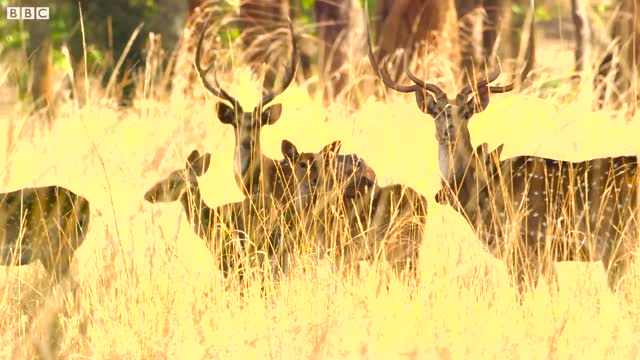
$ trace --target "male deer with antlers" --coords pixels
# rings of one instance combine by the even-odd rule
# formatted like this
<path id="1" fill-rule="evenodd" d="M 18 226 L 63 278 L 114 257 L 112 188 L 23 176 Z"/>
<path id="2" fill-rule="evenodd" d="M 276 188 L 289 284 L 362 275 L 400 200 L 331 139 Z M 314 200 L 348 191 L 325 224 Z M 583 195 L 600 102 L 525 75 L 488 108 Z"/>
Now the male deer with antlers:
<path id="1" fill-rule="evenodd" d="M 536 286 L 541 271 L 549 270 L 551 277 L 549 284 L 557 285 L 554 261 L 590 261 L 601 260 L 607 273 L 609 287 L 615 292 L 618 283 L 628 266 L 638 242 L 638 159 L 634 156 L 611 157 L 580 162 L 569 162 L 530 156 L 522 156 L 500 161 L 501 146 L 489 154 L 487 143 L 473 148 L 468 127 L 471 116 L 488 108 L 490 93 L 505 93 L 514 89 L 514 83 L 504 86 L 489 86 L 501 74 L 498 69 L 486 79 L 476 82 L 476 87 L 467 86 L 453 99 L 449 99 L 444 91 L 435 85 L 422 81 L 405 69 L 414 85 L 399 85 L 393 82 L 384 68 L 378 65 L 369 43 L 369 60 L 376 73 L 386 86 L 402 93 L 414 93 L 420 110 L 434 118 L 439 152 L 439 164 L 443 187 L 435 199 L 442 204 L 448 203 L 463 215 L 493 255 L 508 260 L 508 269 L 517 286 L 520 299 L 528 282 L 532 288 Z M 519 77 L 525 79 L 530 67 L 528 61 Z M 514 246 L 507 246 L 511 238 Z"/>
<path id="2" fill-rule="evenodd" d="M 234 173 L 236 181 L 240 189 L 246 196 L 259 193 L 272 194 L 278 201 L 286 198 L 288 187 L 287 181 L 291 176 L 291 169 L 287 167 L 285 162 L 281 162 L 270 158 L 262 153 L 260 140 L 261 130 L 263 126 L 275 124 L 280 118 L 282 111 L 282 104 L 267 105 L 285 90 L 292 82 L 297 64 L 296 47 L 293 29 L 293 25 L 289 21 L 289 27 L 291 39 L 291 62 L 286 69 L 282 87 L 278 92 L 270 89 L 263 89 L 262 99 L 252 112 L 245 112 L 239 102 L 226 91 L 219 86 L 215 72 L 215 63 L 204 69 L 201 63 L 202 44 L 210 19 L 208 19 L 203 29 L 198 42 L 195 60 L 196 66 L 206 89 L 218 98 L 230 102 L 230 106 L 223 102 L 218 102 L 216 106 L 218 119 L 224 124 L 232 125 L 234 132 L 235 139 L 234 162 Z M 206 80 L 206 74 L 213 68 L 215 85 Z"/>

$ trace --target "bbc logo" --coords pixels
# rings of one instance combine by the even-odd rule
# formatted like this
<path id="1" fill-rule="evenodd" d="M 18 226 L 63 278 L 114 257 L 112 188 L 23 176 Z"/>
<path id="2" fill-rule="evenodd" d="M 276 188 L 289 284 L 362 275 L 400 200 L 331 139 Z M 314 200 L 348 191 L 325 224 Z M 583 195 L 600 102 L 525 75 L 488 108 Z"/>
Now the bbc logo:
<path id="1" fill-rule="evenodd" d="M 7 20 L 49 20 L 49 7 L 7 7 Z"/>

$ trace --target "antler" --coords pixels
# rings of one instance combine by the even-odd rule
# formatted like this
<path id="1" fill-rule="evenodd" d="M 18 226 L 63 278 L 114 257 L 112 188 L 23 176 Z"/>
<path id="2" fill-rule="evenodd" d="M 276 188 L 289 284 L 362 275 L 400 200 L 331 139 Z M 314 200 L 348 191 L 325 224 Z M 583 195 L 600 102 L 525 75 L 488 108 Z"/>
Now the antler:
<path id="1" fill-rule="evenodd" d="M 385 67 L 380 67 L 373 53 L 369 29 L 369 20 L 365 12 L 365 31 L 367 35 L 368 53 L 368 57 L 371 65 L 378 78 L 388 87 L 393 89 L 399 92 L 409 93 L 421 90 L 420 86 L 416 85 L 399 85 L 394 82 Z"/>
<path id="2" fill-rule="evenodd" d="M 496 80 L 499 76 L 501 72 L 500 68 L 498 68 L 486 78 L 485 79 L 480 81 L 476 81 L 476 88 L 478 88 L 486 86 L 490 83 Z M 471 85 L 467 85 L 460 91 L 460 95 L 465 98 L 470 94 L 472 93 L 473 89 Z M 492 88 L 496 88 L 494 87 L 489 87 Z"/>
<path id="3" fill-rule="evenodd" d="M 214 95 L 222 99 L 224 99 L 230 102 L 234 108 L 239 107 L 239 102 L 227 92 L 223 89 L 220 86 L 217 79 L 215 64 L 215 60 L 207 68 L 203 68 L 201 61 L 201 53 L 204 36 L 209 25 L 212 13 L 211 11 L 205 23 L 202 31 L 200 35 L 196 50 L 195 61 L 196 68 L 201 78 L 206 89 Z M 206 74 L 213 68 L 213 74 L 215 86 L 210 83 L 206 78 Z"/>
<path id="4" fill-rule="evenodd" d="M 534 35 L 535 27 L 534 18 L 532 18 L 530 24 L 530 31 L 526 53 L 526 62 L 519 76 L 514 79 L 511 83 L 501 86 L 489 86 L 488 89 L 490 93 L 504 93 L 512 91 L 515 87 L 516 81 L 523 82 L 533 66 L 533 57 L 535 49 L 535 39 Z M 499 68 L 498 68 L 485 79 L 479 82 L 476 82 L 476 88 L 486 86 L 497 79 L 501 72 Z M 466 97 L 473 91 L 471 85 L 468 85 L 459 93 Z"/>
<path id="5" fill-rule="evenodd" d="M 291 61 L 290 65 L 286 69 L 286 75 L 280 90 L 274 92 L 273 89 L 267 89 L 263 88 L 263 95 L 261 103 L 263 107 L 273 100 L 277 96 L 281 94 L 291 83 L 294 77 L 295 71 L 297 67 L 297 50 L 293 26 L 291 19 L 288 19 L 288 22 L 291 39 Z"/>
<path id="6" fill-rule="evenodd" d="M 405 54 L 405 65 L 404 69 L 405 73 L 409 78 L 411 80 L 425 90 L 430 91 L 435 95 L 438 100 L 444 99 L 446 102 L 447 98 L 446 93 L 435 84 L 427 83 L 421 80 L 410 71 L 409 67 L 409 63 L 407 60 Z"/>

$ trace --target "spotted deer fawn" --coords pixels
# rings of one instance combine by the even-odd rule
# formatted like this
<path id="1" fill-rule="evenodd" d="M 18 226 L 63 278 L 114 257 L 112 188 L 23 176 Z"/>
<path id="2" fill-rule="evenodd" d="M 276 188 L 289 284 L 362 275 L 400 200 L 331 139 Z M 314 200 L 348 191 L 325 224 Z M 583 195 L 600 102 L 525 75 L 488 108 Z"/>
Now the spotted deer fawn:
<path id="1" fill-rule="evenodd" d="M 548 272 L 550 284 L 557 285 L 554 261 L 592 261 L 601 260 L 607 273 L 609 287 L 615 291 L 618 283 L 627 268 L 638 241 L 637 200 L 638 180 L 638 162 L 635 156 L 602 158 L 581 162 L 569 162 L 531 156 L 520 156 L 500 161 L 501 146 L 491 153 L 485 143 L 473 149 L 468 126 L 471 117 L 487 108 L 491 93 L 504 93 L 513 90 L 515 82 L 505 86 L 489 86 L 501 73 L 497 69 L 486 79 L 476 82 L 475 89 L 468 85 L 453 99 L 449 99 L 444 91 L 437 86 L 420 80 L 406 68 L 406 72 L 413 85 L 399 85 L 393 82 L 384 68 L 378 65 L 369 43 L 369 60 L 377 75 L 387 87 L 403 93 L 414 93 L 419 110 L 434 117 L 442 188 L 435 197 L 440 204 L 451 204 L 456 211 L 462 214 L 491 253 L 507 261 L 510 276 L 514 280 L 521 298 L 526 286 L 535 287 L 542 272 Z M 525 79 L 530 67 L 528 61 L 520 75 L 520 81 Z"/>
<path id="2" fill-rule="evenodd" d="M 247 198 L 243 201 L 226 204 L 215 208 L 210 207 L 203 201 L 197 177 L 204 175 L 208 169 L 211 158 L 211 153 L 200 154 L 197 150 L 193 150 L 187 159 L 185 169 L 178 169 L 172 172 L 168 176 L 151 187 L 144 195 L 145 200 L 151 203 L 171 202 L 179 200 L 196 235 L 204 240 L 207 245 L 218 258 L 221 270 L 226 278 L 232 270 L 237 270 L 241 280 L 243 275 L 240 261 L 248 256 L 261 256 L 265 253 L 272 260 L 279 256 L 278 261 L 282 259 L 281 235 L 276 227 L 277 221 L 274 214 L 269 213 L 270 205 L 260 202 L 264 207 L 257 209 L 255 202 Z M 275 272 L 278 267 L 272 267 Z"/>
<path id="3" fill-rule="evenodd" d="M 270 194 L 283 203 L 289 194 L 289 186 L 288 181 L 291 177 L 291 170 L 286 163 L 272 159 L 263 154 L 261 147 L 261 130 L 263 126 L 272 125 L 278 121 L 282 112 L 282 104 L 267 105 L 285 90 L 293 80 L 297 64 L 296 47 L 293 29 L 293 25 L 289 21 L 289 27 L 291 39 L 291 62 L 286 69 L 282 87 L 279 91 L 263 88 L 261 102 L 250 112 L 245 112 L 240 103 L 219 85 L 215 72 L 215 63 L 206 68 L 202 67 L 201 60 L 202 44 L 210 20 L 207 20 L 200 36 L 197 47 L 195 59 L 196 66 L 206 89 L 217 97 L 230 103 L 218 102 L 216 106 L 218 119 L 223 123 L 233 126 L 235 140 L 234 159 L 234 173 L 237 184 L 244 195 L 261 193 Z M 206 78 L 207 73 L 213 68 L 214 85 L 210 83 Z"/>
<path id="4" fill-rule="evenodd" d="M 338 155 L 342 143 L 336 141 L 326 146 L 318 153 L 300 153 L 295 145 L 284 139 L 282 145 L 283 156 L 290 161 L 297 184 L 296 195 L 298 208 L 303 217 L 307 214 L 311 216 L 303 220 L 308 231 L 320 237 L 319 242 L 326 245 L 325 251 L 332 249 L 349 260 L 362 260 L 385 259 L 395 270 L 415 270 L 426 224 L 427 204 L 426 198 L 410 187 L 398 184 L 381 187 L 377 185 L 375 174 L 365 161 L 354 155 Z"/>
<path id="5" fill-rule="evenodd" d="M 90 205 L 88 200 L 63 187 L 55 186 L 27 188 L 0 194 L 0 236 L 2 243 L 0 250 L 0 260 L 2 265 L 26 265 L 39 260 L 50 274 L 54 282 L 58 281 L 68 274 L 73 255 L 77 249 L 83 242 L 89 229 L 90 217 Z"/>

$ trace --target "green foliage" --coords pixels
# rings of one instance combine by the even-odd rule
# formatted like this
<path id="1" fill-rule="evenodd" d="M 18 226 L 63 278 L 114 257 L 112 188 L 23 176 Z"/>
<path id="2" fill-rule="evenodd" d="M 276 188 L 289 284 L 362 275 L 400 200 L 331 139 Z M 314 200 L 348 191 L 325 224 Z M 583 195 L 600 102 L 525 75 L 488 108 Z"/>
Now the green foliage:
<path id="1" fill-rule="evenodd" d="M 613 4 L 599 3 L 598 4 L 592 5 L 592 10 L 598 15 L 602 17 L 603 16 L 608 15 L 612 12 L 614 11 L 615 7 Z"/>
<path id="2" fill-rule="evenodd" d="M 4 26 L 4 24 L 0 23 L 0 32 L 5 34 L 0 40 L 0 55 L 3 55 L 3 52 L 21 49 L 28 39 L 28 33 L 20 30 L 18 26 Z"/>
<path id="3" fill-rule="evenodd" d="M 376 0 L 368 0 L 368 6 L 367 13 L 371 16 L 376 13 L 375 12 L 376 4 Z M 366 0 L 362 0 L 362 5 L 363 9 L 364 9 L 367 3 L 367 1 Z"/>
<path id="4" fill-rule="evenodd" d="M 552 18 L 552 16 L 547 8 L 543 6 L 542 6 L 535 9 L 535 20 L 536 22 L 541 21 L 550 21 Z"/>
<path id="5" fill-rule="evenodd" d="M 72 71 L 72 67 L 70 63 L 68 57 L 64 56 L 63 52 L 57 49 L 54 49 L 52 56 L 52 62 L 54 67 L 62 70 L 66 73 L 71 73 Z"/>
<path id="6" fill-rule="evenodd" d="M 301 5 L 303 10 L 312 10 L 315 4 L 315 0 L 301 0 Z"/>

